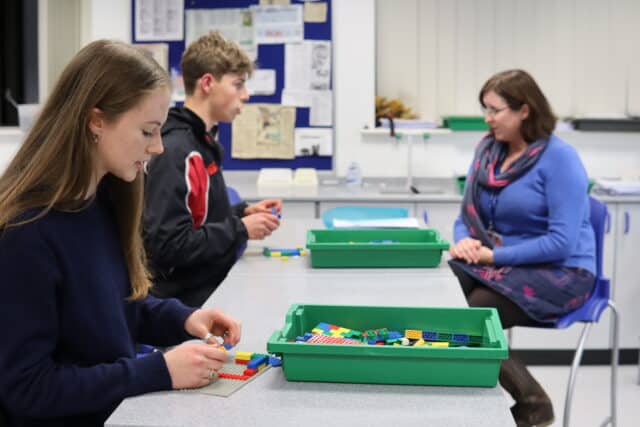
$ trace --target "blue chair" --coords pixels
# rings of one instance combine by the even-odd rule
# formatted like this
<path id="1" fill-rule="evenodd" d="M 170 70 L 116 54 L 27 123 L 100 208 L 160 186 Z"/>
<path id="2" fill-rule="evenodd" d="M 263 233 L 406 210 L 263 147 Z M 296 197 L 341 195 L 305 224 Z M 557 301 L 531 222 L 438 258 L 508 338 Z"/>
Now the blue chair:
<path id="1" fill-rule="evenodd" d="M 590 197 L 590 220 L 595 234 L 596 252 L 596 265 L 597 273 L 596 282 L 592 293 L 586 302 L 579 308 L 561 317 L 552 325 L 543 327 L 562 329 L 566 328 L 578 322 L 585 323 L 577 346 L 571 368 L 566 395 L 563 422 L 563 426 L 569 426 L 571 405 L 577 371 L 580 365 L 587 337 L 593 324 L 598 322 L 602 313 L 607 307 L 611 308 L 612 316 L 612 358 L 611 367 L 610 414 L 604 421 L 602 425 L 616 426 L 616 407 L 617 373 L 619 353 L 618 349 L 619 345 L 618 329 L 619 315 L 614 303 L 610 298 L 610 279 L 603 277 L 602 269 L 603 249 L 603 242 L 608 212 L 605 204 L 597 199 Z"/>
<path id="2" fill-rule="evenodd" d="M 399 218 L 407 218 L 409 213 L 407 208 L 374 206 L 339 206 L 327 210 L 322 215 L 322 219 L 325 227 L 329 229 L 334 228 L 333 221 L 335 219 L 355 221 L 362 220 L 373 220 Z"/>
<path id="3" fill-rule="evenodd" d="M 232 187 L 226 185 L 226 189 L 229 201 L 231 205 L 239 204 L 243 201 L 238 192 Z M 236 257 L 236 262 L 242 255 L 248 246 L 246 242 L 237 248 Z"/>

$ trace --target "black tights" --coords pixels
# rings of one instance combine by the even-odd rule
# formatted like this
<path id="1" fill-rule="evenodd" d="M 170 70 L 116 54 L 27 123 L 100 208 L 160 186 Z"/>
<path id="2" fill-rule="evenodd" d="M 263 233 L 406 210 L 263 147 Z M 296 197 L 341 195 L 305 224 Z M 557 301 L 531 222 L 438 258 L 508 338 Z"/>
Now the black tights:
<path id="1" fill-rule="evenodd" d="M 519 306 L 506 297 L 497 292 L 492 290 L 470 276 L 463 270 L 459 268 L 454 264 L 450 264 L 454 273 L 457 277 L 460 283 L 468 303 L 470 307 L 493 307 L 497 309 L 503 328 L 508 329 L 514 326 L 524 326 L 531 325 L 535 323 Z"/>

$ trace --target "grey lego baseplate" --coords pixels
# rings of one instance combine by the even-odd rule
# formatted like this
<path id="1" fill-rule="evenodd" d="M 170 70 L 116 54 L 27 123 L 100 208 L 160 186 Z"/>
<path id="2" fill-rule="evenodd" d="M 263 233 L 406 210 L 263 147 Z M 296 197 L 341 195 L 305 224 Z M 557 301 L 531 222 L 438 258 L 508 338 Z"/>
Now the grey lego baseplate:
<path id="1" fill-rule="evenodd" d="M 250 382 L 270 368 L 270 365 L 266 365 L 266 367 L 246 380 L 240 380 L 218 377 L 212 381 L 212 383 L 206 386 L 196 389 L 186 389 L 182 391 L 193 393 L 199 393 L 225 397 L 227 397 L 245 385 Z M 241 375 L 246 368 L 246 365 L 238 364 L 232 362 L 228 363 L 225 363 L 220 371 L 225 373 Z"/>

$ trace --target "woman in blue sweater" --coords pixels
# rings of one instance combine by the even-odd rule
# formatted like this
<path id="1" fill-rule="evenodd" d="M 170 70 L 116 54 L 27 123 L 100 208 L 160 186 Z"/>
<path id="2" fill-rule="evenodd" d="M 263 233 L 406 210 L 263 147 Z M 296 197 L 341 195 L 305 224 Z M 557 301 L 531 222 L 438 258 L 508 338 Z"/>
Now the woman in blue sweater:
<path id="1" fill-rule="evenodd" d="M 493 75 L 484 85 L 478 96 L 491 130 L 478 144 L 468 175 L 461 211 L 454 227 L 455 244 L 450 248 L 450 266 L 458 278 L 470 306 L 488 306 L 497 308 L 504 328 L 548 323 L 580 306 L 588 296 L 595 282 L 595 241 L 589 218 L 588 182 L 587 175 L 576 151 L 552 133 L 556 120 L 545 97 L 531 76 L 522 70 L 510 70 Z M 553 421 L 553 410 L 549 397 L 521 362 L 512 356 L 501 365 L 500 382 L 517 402 L 511 409 L 518 426 L 545 425 Z"/>
<path id="2" fill-rule="evenodd" d="M 140 229 L 142 206 L 142 167 L 152 154 L 162 153 L 160 129 L 167 115 L 170 96 L 168 76 L 152 58 L 140 50 L 120 42 L 96 41 L 83 48 L 64 70 L 31 131 L 0 180 L 0 260 L 2 307 L 0 314 L 0 406 L 12 426 L 100 426 L 124 398 L 149 392 L 208 385 L 227 357 L 213 336 L 223 336 L 228 344 L 235 345 L 240 339 L 240 324 L 217 309 L 191 309 L 174 300 L 159 300 L 148 295 L 150 280 L 146 269 Z M 159 352 L 137 359 L 134 346 L 139 342 L 164 346 L 176 345 L 195 336 L 205 342 L 182 344 L 163 354 Z"/>

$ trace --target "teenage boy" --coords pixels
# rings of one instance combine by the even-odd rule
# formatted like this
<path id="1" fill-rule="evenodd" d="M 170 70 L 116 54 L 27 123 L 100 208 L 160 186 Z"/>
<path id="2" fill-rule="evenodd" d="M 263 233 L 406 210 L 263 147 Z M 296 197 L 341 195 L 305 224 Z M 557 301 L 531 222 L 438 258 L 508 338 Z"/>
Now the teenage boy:
<path id="1" fill-rule="evenodd" d="M 221 168 L 223 149 L 216 139 L 217 122 L 231 122 L 249 98 L 245 83 L 253 68 L 252 62 L 236 43 L 227 40 L 217 32 L 212 32 L 191 43 L 184 53 L 181 61 L 186 97 L 183 107 L 172 107 L 162 130 L 164 154 L 155 157 L 148 163 L 145 188 L 144 225 L 145 244 L 154 281 L 153 294 L 163 298 L 174 297 L 191 306 L 201 306 L 224 279 L 235 261 L 237 249 L 249 239 L 263 239 L 279 227 L 278 215 L 282 206 L 281 200 L 264 200 L 252 205 L 244 203 L 230 205 Z"/>

